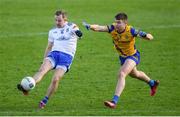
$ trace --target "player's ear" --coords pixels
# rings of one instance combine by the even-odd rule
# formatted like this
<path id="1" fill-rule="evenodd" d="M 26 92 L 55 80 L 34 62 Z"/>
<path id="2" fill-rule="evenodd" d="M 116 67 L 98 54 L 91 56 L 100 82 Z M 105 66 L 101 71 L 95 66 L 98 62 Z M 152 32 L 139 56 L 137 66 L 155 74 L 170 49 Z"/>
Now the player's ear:
<path id="1" fill-rule="evenodd" d="M 63 21 L 68 21 L 67 17 L 62 18 L 65 20 Z"/>
<path id="2" fill-rule="evenodd" d="M 128 24 L 128 21 L 126 20 L 123 21 L 127 24 Z"/>

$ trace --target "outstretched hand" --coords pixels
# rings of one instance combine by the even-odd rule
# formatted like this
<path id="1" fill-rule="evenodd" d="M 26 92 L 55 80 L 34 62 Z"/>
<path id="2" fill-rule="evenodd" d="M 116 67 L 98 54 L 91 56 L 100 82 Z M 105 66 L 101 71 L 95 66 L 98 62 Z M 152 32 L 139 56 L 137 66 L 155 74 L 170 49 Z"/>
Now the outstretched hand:
<path id="1" fill-rule="evenodd" d="M 89 24 L 84 21 L 83 20 L 82 25 L 86 27 L 87 30 L 90 30 L 90 24 Z"/>

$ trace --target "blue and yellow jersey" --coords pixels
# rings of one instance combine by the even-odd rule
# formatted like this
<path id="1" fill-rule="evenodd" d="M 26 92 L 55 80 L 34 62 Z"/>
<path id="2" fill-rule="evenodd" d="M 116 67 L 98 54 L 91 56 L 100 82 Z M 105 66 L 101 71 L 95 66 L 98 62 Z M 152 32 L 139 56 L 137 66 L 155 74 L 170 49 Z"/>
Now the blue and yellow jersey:
<path id="1" fill-rule="evenodd" d="M 132 27 L 128 25 L 127 24 L 125 29 L 122 33 L 118 33 L 116 29 L 115 28 L 114 24 L 113 24 L 109 26 L 108 27 L 109 33 L 111 34 L 113 41 L 115 47 L 120 56 L 130 56 L 136 53 L 135 42 L 135 38 L 138 34 L 138 30 L 136 30 Z"/>

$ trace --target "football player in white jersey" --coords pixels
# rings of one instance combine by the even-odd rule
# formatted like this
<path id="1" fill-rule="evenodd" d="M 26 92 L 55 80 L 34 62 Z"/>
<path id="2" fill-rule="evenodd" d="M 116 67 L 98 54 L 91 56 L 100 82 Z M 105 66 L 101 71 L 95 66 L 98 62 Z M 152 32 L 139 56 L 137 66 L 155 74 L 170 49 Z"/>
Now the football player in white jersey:
<path id="1" fill-rule="evenodd" d="M 73 60 L 76 50 L 77 42 L 78 38 L 82 37 L 82 32 L 81 32 L 76 24 L 68 22 L 66 12 L 59 10 L 55 12 L 55 19 L 56 27 L 55 27 L 49 31 L 48 42 L 44 55 L 44 59 L 42 64 L 40 68 L 36 74 L 32 77 L 35 79 L 36 84 L 41 81 L 44 75 L 49 71 L 53 69 L 54 69 L 54 74 L 52 78 L 52 80 L 44 98 L 40 101 L 39 106 L 40 108 L 44 108 L 47 103 L 49 99 L 56 90 L 58 87 L 59 82 L 67 71 L 69 70 Z M 22 91 L 24 95 L 28 95 L 28 91 L 24 90 L 20 83 L 19 85 L 18 83 L 17 88 L 21 91 Z"/>

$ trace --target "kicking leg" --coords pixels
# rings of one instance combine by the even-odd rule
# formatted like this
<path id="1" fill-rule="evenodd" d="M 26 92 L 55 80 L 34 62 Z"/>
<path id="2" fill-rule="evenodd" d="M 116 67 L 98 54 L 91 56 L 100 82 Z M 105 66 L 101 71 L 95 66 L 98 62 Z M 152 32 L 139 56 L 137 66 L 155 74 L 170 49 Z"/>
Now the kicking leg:
<path id="1" fill-rule="evenodd" d="M 33 78 L 34 78 L 36 83 L 38 83 L 49 70 L 52 69 L 52 65 L 50 61 L 47 59 L 45 59 L 39 70 L 34 76 Z M 28 95 L 28 91 L 24 90 L 22 86 L 20 85 L 22 84 L 17 84 L 17 86 L 18 90 L 23 92 L 24 95 Z"/>
<path id="2" fill-rule="evenodd" d="M 36 83 L 40 82 L 45 74 L 50 70 L 53 68 L 52 63 L 47 59 L 46 58 L 38 71 L 33 77 L 35 79 Z"/>

